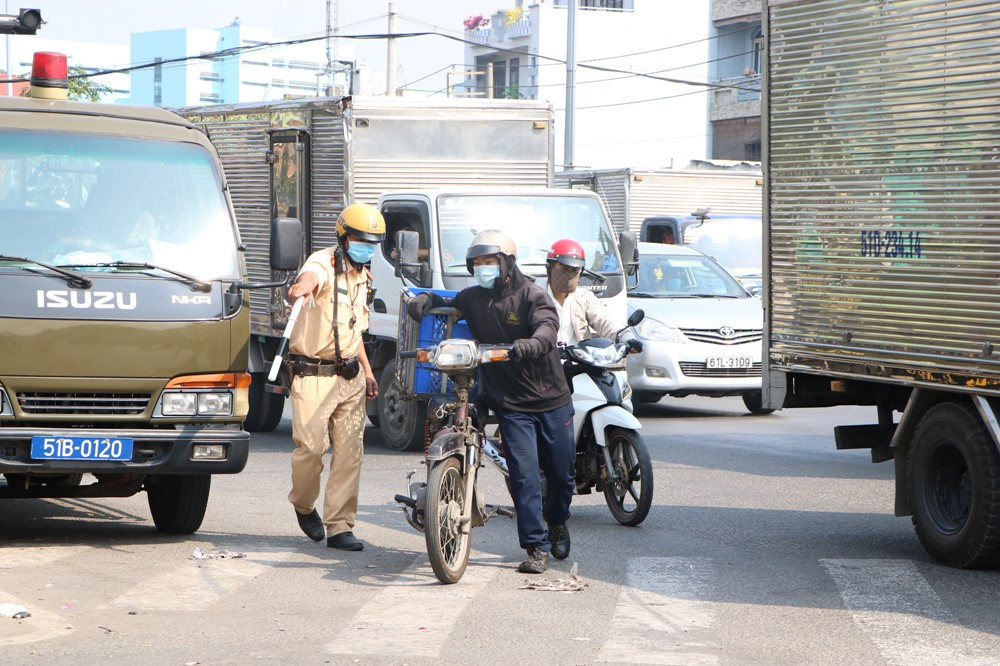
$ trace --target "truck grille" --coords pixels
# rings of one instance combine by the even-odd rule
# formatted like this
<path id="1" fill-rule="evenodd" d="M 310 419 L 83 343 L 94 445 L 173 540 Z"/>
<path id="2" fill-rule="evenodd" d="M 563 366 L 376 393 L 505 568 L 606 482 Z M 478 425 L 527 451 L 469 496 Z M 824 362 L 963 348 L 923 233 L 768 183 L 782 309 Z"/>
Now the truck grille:
<path id="1" fill-rule="evenodd" d="M 680 329 L 685 336 L 694 341 L 711 344 L 728 345 L 733 345 L 757 342 L 762 341 L 762 329 L 734 329 L 726 327 L 716 329 Z"/>
<path id="2" fill-rule="evenodd" d="M 760 363 L 754 363 L 751 368 L 732 369 L 728 368 L 715 368 L 709 369 L 706 363 L 694 362 L 679 362 L 681 372 L 685 375 L 691 377 L 760 377 L 762 373 Z"/>
<path id="3" fill-rule="evenodd" d="M 22 413 L 36 415 L 138 415 L 144 412 L 150 400 L 150 394 L 140 393 L 56 393 L 26 392 L 17 394 L 17 400 Z"/>

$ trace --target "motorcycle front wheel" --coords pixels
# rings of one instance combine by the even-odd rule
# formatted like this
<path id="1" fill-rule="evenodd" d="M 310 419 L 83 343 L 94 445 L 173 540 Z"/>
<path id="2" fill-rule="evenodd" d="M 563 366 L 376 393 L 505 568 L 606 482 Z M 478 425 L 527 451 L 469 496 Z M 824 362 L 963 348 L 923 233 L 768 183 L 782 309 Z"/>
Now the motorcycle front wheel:
<path id="1" fill-rule="evenodd" d="M 620 523 L 627 526 L 638 526 L 646 517 L 650 509 L 653 495 L 653 472 L 650 457 L 641 436 L 636 431 L 619 428 L 609 428 L 607 445 L 614 470 L 608 470 L 608 478 L 604 490 L 606 502 L 614 518 Z"/>
<path id="2" fill-rule="evenodd" d="M 463 534 L 461 517 L 465 501 L 465 481 L 462 475 L 462 464 L 458 458 L 452 457 L 435 464 L 429 471 L 426 490 L 425 527 L 424 531 L 428 555 L 433 570 L 440 583 L 451 584 L 460 580 L 467 566 L 470 552 L 470 533 Z"/>

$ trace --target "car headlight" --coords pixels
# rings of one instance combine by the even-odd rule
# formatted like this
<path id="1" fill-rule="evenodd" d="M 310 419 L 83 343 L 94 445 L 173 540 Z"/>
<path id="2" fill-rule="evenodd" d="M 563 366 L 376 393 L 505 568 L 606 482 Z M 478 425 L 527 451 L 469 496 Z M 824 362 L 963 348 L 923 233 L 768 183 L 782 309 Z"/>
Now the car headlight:
<path id="1" fill-rule="evenodd" d="M 479 348 L 475 341 L 462 339 L 454 339 L 440 342 L 428 359 L 439 369 L 470 369 L 475 367 L 479 364 L 480 358 Z"/>
<path id="2" fill-rule="evenodd" d="M 646 317 L 634 328 L 639 336 L 648 340 L 666 342 L 677 344 L 685 344 L 688 340 L 679 330 L 656 320 Z"/>

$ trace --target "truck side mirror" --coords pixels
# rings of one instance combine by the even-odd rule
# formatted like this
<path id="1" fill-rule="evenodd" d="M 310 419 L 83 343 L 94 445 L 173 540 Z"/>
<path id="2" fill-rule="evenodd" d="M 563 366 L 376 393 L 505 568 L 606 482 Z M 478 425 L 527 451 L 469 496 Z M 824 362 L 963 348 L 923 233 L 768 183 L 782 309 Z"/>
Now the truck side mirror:
<path id="1" fill-rule="evenodd" d="M 619 247 L 626 275 L 633 276 L 637 274 L 638 264 L 638 249 L 636 233 L 633 231 L 621 231 L 619 237 Z"/>
<path id="2" fill-rule="evenodd" d="M 416 285 L 422 285 L 424 266 L 419 260 L 419 234 L 414 231 L 399 231 L 396 235 L 396 244 L 398 259 L 395 272 L 396 276 L 408 280 Z"/>
<path id="3" fill-rule="evenodd" d="M 304 238 L 302 224 L 297 218 L 280 217 L 272 220 L 270 231 L 270 268 L 275 271 L 296 271 L 301 263 Z"/>

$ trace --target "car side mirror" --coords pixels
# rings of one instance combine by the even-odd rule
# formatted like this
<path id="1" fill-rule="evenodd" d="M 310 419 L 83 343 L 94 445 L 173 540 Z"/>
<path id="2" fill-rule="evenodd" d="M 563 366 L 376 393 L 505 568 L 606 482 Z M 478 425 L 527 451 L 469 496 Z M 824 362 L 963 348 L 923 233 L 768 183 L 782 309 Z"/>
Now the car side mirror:
<path id="1" fill-rule="evenodd" d="M 409 281 L 418 286 L 422 286 L 424 273 L 426 265 L 419 261 L 419 234 L 414 231 L 399 231 L 396 235 L 396 244 L 398 259 L 395 270 L 396 276 Z"/>
<path id="2" fill-rule="evenodd" d="M 624 273 L 626 277 L 626 289 L 633 289 L 638 286 L 638 272 L 639 258 L 637 237 L 635 231 L 622 231 L 619 235 L 619 249 L 623 264 Z M 631 281 L 629 278 L 635 278 Z"/>
<path id="3" fill-rule="evenodd" d="M 302 224 L 297 218 L 280 217 L 272 220 L 270 230 L 270 252 L 269 257 L 271 269 L 275 271 L 294 271 L 299 268 L 302 257 L 304 238 Z"/>

